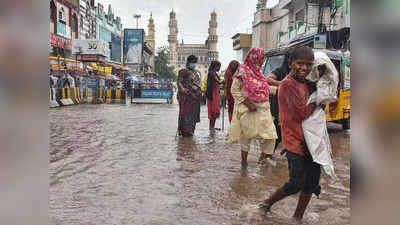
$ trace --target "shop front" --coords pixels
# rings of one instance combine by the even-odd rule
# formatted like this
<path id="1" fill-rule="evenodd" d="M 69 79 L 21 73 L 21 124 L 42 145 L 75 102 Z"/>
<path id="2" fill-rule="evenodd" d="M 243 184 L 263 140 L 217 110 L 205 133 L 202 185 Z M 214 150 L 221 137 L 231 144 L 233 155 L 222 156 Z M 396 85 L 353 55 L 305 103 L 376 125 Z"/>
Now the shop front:
<path id="1" fill-rule="evenodd" d="M 53 70 L 71 70 L 75 67 L 77 67 L 77 62 L 73 59 L 72 54 L 72 45 L 71 40 L 60 36 L 56 34 L 51 34 L 50 39 L 50 68 Z"/>

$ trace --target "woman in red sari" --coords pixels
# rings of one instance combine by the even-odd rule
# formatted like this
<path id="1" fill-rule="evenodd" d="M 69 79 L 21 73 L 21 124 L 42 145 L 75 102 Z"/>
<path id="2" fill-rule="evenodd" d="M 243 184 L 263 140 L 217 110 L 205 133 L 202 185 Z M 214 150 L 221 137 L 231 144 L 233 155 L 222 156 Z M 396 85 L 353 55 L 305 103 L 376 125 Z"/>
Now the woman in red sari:
<path id="1" fill-rule="evenodd" d="M 210 129 L 214 129 L 216 120 L 220 115 L 220 101 L 219 88 L 219 84 L 221 84 L 221 81 L 217 73 L 220 70 L 221 64 L 219 61 L 212 61 L 209 68 L 207 82 L 207 92 L 206 92 L 208 111 L 208 117 L 210 121 Z"/>
<path id="2" fill-rule="evenodd" d="M 232 60 L 229 65 L 224 75 L 224 79 L 226 83 L 226 92 L 225 90 L 228 107 L 229 122 L 233 121 L 232 120 L 232 116 L 234 108 L 234 99 L 231 93 L 231 88 L 233 80 L 233 76 L 236 72 L 240 65 L 238 61 L 234 60 Z"/>

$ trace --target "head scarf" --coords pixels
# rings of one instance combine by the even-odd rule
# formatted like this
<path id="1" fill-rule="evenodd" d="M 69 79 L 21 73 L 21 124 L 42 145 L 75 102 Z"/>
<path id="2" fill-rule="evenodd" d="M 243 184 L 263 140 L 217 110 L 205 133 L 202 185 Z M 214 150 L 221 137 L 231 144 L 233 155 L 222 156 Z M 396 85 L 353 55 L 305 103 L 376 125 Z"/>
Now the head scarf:
<path id="1" fill-rule="evenodd" d="M 225 73 L 225 76 L 224 74 L 225 79 L 232 79 L 232 78 L 236 71 L 239 66 L 239 62 L 235 60 L 232 60 L 229 65 Z"/>
<path id="2" fill-rule="evenodd" d="M 269 86 L 266 80 L 261 71 L 261 68 L 264 61 L 264 50 L 260 48 L 255 47 L 250 50 L 245 60 L 244 64 L 240 66 L 239 71 L 237 74 L 237 78 L 243 81 L 243 90 L 248 99 L 254 102 L 264 102 L 268 101 L 269 95 Z"/>
<path id="3" fill-rule="evenodd" d="M 231 88 L 233 80 L 233 77 L 236 72 L 238 69 L 239 65 L 240 65 L 238 61 L 234 60 L 232 60 L 229 64 L 229 65 L 224 75 L 225 80 L 226 84 L 226 96 L 229 102 L 234 102 L 233 97 L 231 93 Z"/>

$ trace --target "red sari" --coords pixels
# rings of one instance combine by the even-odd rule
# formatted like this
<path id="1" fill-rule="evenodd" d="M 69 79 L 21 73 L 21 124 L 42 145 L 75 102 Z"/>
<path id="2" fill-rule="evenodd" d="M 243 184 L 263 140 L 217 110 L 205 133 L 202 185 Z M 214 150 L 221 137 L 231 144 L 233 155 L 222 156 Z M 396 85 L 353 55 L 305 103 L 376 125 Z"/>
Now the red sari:
<path id="1" fill-rule="evenodd" d="M 208 113 L 208 117 L 210 121 L 210 124 L 212 128 L 215 126 L 215 122 L 218 117 L 219 119 L 220 113 L 220 101 L 219 88 L 219 84 L 216 82 L 214 82 L 213 93 L 212 92 L 213 97 L 210 101 L 210 99 L 207 99 Z"/>

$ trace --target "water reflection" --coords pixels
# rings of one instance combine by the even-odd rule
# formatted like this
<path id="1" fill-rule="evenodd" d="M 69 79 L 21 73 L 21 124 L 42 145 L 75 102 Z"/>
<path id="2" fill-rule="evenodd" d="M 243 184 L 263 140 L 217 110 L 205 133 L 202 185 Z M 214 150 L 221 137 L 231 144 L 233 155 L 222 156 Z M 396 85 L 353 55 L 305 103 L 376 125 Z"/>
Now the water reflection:
<path id="1" fill-rule="evenodd" d="M 275 205 L 272 214 L 264 215 L 257 209 L 257 204 L 287 180 L 288 174 L 286 158 L 277 156 L 277 167 L 261 166 L 257 164 L 259 149 L 252 149 L 249 154 L 249 166 L 242 169 L 240 161 L 240 145 L 228 143 L 226 130 L 210 131 L 208 127 L 207 108 L 202 108 L 201 123 L 197 126 L 195 136 L 191 138 L 175 137 L 178 109 L 176 105 L 79 105 L 51 110 L 49 114 L 51 134 L 50 141 L 50 204 L 52 224 L 192 224 L 196 225 L 211 224 L 292 224 L 290 218 L 297 202 L 297 196 L 290 197 Z M 334 161 L 339 182 L 330 186 L 322 180 L 323 192 L 320 199 L 312 199 L 302 224 L 348 224 L 350 216 L 349 149 L 349 134 L 334 127 L 330 137 L 334 150 Z"/>

